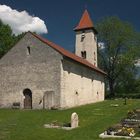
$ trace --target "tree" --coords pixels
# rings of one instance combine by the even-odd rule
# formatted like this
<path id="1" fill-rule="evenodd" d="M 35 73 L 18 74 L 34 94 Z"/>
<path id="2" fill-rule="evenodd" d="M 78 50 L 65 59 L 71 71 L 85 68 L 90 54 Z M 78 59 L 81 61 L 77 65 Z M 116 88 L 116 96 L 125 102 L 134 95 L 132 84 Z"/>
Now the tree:
<path id="1" fill-rule="evenodd" d="M 138 47 L 140 44 L 140 42 L 138 38 L 138 34 L 129 23 L 121 21 L 119 18 L 115 17 L 109 17 L 102 19 L 97 25 L 97 29 L 99 33 L 98 38 L 99 39 L 98 42 L 102 42 L 104 47 L 100 49 L 99 50 L 99 55 L 101 59 L 100 62 L 101 67 L 107 72 L 108 85 L 110 94 L 111 96 L 115 96 L 115 87 L 118 86 L 118 85 L 120 81 L 118 80 L 119 78 L 123 79 L 124 77 L 126 80 L 127 74 L 130 75 L 132 75 L 129 73 L 133 73 L 135 69 L 135 60 L 137 60 L 138 54 Z"/>
<path id="2" fill-rule="evenodd" d="M 10 26 L 3 24 L 3 23 L 0 19 L 0 58 L 11 49 L 14 45 L 24 34 L 24 33 L 20 35 L 16 36 L 13 34 L 12 35 L 12 31 L 10 27 Z"/>

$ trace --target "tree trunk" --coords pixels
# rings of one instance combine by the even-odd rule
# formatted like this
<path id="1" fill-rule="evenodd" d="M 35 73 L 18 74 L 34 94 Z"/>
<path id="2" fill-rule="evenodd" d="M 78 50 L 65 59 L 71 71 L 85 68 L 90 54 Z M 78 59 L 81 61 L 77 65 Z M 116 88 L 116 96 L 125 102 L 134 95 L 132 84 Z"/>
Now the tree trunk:
<path id="1" fill-rule="evenodd" d="M 115 97 L 114 84 L 114 80 L 113 79 L 109 79 L 109 89 L 110 95 L 111 97 Z"/>

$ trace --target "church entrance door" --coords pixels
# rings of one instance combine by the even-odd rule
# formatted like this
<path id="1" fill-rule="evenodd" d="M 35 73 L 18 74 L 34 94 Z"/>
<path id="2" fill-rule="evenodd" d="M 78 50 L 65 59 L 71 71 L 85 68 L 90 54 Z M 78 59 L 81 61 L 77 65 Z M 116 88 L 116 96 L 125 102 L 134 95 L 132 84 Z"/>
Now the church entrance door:
<path id="1" fill-rule="evenodd" d="M 32 93 L 30 89 L 25 89 L 23 92 L 25 98 L 24 99 L 24 109 L 31 109 L 32 107 Z"/>

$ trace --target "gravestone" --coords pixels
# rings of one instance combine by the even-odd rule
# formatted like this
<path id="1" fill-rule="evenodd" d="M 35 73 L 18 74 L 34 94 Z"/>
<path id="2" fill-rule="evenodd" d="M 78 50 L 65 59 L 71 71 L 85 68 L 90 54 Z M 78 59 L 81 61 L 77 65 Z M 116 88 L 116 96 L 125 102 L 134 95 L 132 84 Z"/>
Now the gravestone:
<path id="1" fill-rule="evenodd" d="M 71 127 L 74 128 L 78 127 L 79 119 L 78 120 L 78 115 L 75 111 L 73 114 L 72 112 L 71 119 Z"/>

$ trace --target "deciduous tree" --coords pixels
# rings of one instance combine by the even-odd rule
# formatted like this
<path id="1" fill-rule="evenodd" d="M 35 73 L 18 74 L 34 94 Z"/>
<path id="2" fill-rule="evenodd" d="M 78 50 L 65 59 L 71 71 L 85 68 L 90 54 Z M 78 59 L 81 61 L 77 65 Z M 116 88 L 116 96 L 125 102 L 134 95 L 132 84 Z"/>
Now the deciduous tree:
<path id="1" fill-rule="evenodd" d="M 121 78 L 125 78 L 127 80 L 126 76 L 127 74 L 130 75 L 131 71 L 133 74 L 135 67 L 135 63 L 138 58 L 140 43 L 139 39 L 138 38 L 138 34 L 130 24 L 126 22 L 122 21 L 117 17 L 109 17 L 102 19 L 97 25 L 97 29 L 99 33 L 98 38 L 98 42 L 102 42 L 104 47 L 100 48 L 99 47 L 100 64 L 107 73 L 107 75 L 108 85 L 110 93 L 111 96 L 115 96 L 115 86 L 118 85 L 119 80 L 118 80 L 121 76 Z"/>
<path id="2" fill-rule="evenodd" d="M 24 35 L 24 33 L 20 35 L 16 36 L 13 34 L 12 35 L 12 31 L 9 25 L 2 24 L 4 23 L 0 20 L 0 58 L 11 49 L 16 42 Z"/>

